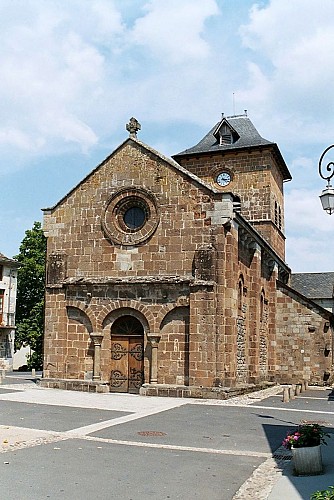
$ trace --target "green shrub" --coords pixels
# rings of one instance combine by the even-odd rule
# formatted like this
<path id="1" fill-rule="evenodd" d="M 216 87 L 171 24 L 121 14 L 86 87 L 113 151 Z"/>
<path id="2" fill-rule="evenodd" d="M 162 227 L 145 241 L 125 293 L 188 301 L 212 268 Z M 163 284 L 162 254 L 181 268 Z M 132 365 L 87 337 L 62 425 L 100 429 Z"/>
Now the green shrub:
<path id="1" fill-rule="evenodd" d="M 329 486 L 328 489 L 320 491 L 321 490 L 319 490 L 315 492 L 311 495 L 310 500 L 334 500 L 334 486 Z"/>

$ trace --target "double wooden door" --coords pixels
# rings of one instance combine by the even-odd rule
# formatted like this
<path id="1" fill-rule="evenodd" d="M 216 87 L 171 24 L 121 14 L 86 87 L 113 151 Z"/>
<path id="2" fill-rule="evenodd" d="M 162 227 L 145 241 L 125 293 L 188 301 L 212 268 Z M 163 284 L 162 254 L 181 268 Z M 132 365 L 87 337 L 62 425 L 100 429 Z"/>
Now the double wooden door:
<path id="1" fill-rule="evenodd" d="M 113 392 L 121 392 L 138 393 L 140 388 L 143 383 L 143 336 L 123 336 L 112 336 L 111 347 L 111 364 L 112 366 L 110 384 L 110 390 Z"/>

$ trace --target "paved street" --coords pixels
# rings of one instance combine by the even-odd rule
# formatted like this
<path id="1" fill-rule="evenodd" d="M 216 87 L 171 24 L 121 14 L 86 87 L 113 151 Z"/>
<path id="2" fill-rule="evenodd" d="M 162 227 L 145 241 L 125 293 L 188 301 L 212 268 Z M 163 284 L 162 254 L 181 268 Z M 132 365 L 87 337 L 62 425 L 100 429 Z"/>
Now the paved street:
<path id="1" fill-rule="evenodd" d="M 288 430 L 302 420 L 320 421 L 331 431 L 334 424 L 334 404 L 329 389 L 311 389 L 295 400 L 282 404 L 279 387 L 224 402 L 166 398 L 153 398 L 124 394 L 92 394 L 41 388 L 25 374 L 7 376 L 0 388 L 0 448 L 2 452 L 0 475 L 3 499 L 110 499 L 133 500 L 156 499 L 209 500 L 254 499 L 266 499 L 284 477 L 289 465 L 288 454 L 279 447 Z M 299 498 L 309 498 L 301 492 Z"/>

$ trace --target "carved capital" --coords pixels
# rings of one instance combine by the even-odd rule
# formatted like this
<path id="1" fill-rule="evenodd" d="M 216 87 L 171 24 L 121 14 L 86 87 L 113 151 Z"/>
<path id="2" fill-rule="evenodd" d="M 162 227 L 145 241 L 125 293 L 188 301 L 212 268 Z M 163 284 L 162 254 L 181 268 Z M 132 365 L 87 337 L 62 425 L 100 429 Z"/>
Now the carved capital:
<path id="1" fill-rule="evenodd" d="M 103 338 L 103 334 L 91 332 L 90 337 L 94 344 L 94 346 L 101 346 L 101 345 Z"/>
<path id="2" fill-rule="evenodd" d="M 152 347 L 157 347 L 160 341 L 161 337 L 160 335 L 147 335 L 147 338 L 149 342 L 150 342 Z"/>

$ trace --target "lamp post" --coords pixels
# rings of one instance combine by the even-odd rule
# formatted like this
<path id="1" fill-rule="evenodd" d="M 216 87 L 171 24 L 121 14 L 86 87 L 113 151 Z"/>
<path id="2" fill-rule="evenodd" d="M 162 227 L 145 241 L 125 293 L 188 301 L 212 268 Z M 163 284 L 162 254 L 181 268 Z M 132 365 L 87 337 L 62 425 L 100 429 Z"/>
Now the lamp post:
<path id="1" fill-rule="evenodd" d="M 320 158 L 319 163 L 319 173 L 320 177 L 327 181 L 327 185 L 320 196 L 321 203 L 324 210 L 330 215 L 334 213 L 334 190 L 330 182 L 331 179 L 334 175 L 334 162 L 330 161 L 326 166 L 322 164 L 324 158 L 327 153 L 330 149 L 334 148 L 334 144 L 325 149 Z M 328 173 L 326 176 L 326 172 Z M 325 172 L 325 174 L 322 173 Z"/>

